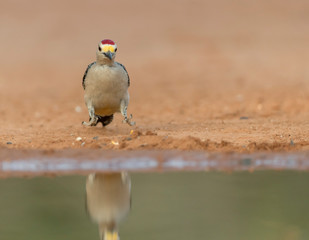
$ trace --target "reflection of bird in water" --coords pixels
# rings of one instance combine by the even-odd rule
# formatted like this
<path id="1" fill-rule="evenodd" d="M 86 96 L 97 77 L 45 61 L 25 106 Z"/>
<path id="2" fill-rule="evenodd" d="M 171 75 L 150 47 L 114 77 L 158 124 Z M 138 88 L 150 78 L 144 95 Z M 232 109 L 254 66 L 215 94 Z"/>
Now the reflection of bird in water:
<path id="1" fill-rule="evenodd" d="M 125 218 L 129 211 L 131 206 L 131 182 L 128 173 L 123 172 L 121 173 L 100 173 L 90 174 L 86 182 L 86 208 L 92 220 L 99 225 L 100 240 L 118 240 L 119 238 L 118 231 L 119 223 Z"/>

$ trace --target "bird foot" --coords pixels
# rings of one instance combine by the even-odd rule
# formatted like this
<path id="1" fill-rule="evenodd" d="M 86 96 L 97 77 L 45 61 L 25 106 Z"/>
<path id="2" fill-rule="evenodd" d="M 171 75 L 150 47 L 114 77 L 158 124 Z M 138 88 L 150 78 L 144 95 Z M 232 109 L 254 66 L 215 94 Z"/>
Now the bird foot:
<path id="1" fill-rule="evenodd" d="M 96 126 L 96 124 L 92 122 L 87 122 L 83 121 L 82 124 L 82 125 L 89 126 Z"/>
<path id="2" fill-rule="evenodd" d="M 129 117 L 130 118 L 126 117 L 124 118 L 123 123 L 127 123 L 128 125 L 133 126 L 136 124 L 134 121 L 131 121 L 132 117 L 133 117 L 131 113 Z"/>
<path id="3" fill-rule="evenodd" d="M 82 125 L 89 126 L 96 126 L 98 121 L 98 118 L 96 117 L 92 117 L 94 118 L 91 118 L 89 122 L 87 122 L 83 121 L 82 124 Z"/>

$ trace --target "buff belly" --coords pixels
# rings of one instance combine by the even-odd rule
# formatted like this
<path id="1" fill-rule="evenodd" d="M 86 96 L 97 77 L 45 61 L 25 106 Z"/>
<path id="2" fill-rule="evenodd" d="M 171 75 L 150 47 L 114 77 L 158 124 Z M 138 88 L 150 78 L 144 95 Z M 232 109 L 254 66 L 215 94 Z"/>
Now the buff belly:
<path id="1" fill-rule="evenodd" d="M 95 114 L 101 116 L 108 116 L 120 111 L 118 106 L 118 108 L 105 107 L 107 108 L 95 108 Z"/>
<path id="2" fill-rule="evenodd" d="M 88 108 L 93 107 L 96 115 L 103 116 L 108 116 L 120 111 L 121 102 L 124 101 L 128 103 L 129 98 L 128 91 L 127 74 L 117 65 L 114 67 L 100 66 L 96 66 L 90 69 L 86 81 L 85 96 L 85 102 Z"/>

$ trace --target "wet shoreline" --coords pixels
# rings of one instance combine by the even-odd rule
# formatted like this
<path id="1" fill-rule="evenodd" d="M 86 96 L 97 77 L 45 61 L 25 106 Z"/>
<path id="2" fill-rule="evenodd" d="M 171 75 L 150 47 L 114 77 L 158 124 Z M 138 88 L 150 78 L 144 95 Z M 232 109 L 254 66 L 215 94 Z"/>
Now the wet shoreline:
<path id="1" fill-rule="evenodd" d="M 182 171 L 245 171 L 268 170 L 284 170 L 309 171 L 309 152 L 283 152 L 233 153 L 212 153 L 192 151 L 127 151 L 76 150 L 68 150 L 59 151 L 19 150 L 1 150 L 0 155 L 0 177 L 23 176 L 54 175 L 63 175 L 88 174 L 95 171 L 100 172 L 115 172 L 119 171 L 142 172 L 159 172 Z"/>

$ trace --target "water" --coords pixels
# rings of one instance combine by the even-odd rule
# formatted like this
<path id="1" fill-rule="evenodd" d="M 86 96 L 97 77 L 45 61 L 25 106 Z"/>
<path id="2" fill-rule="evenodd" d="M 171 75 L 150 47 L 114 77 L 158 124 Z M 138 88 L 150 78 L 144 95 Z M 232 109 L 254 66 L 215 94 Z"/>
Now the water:
<path id="1" fill-rule="evenodd" d="M 127 219 L 120 225 L 120 240 L 158 240 L 182 240 L 193 239 L 230 240 L 254 240 L 267 239 L 290 240 L 309 239 L 309 191 L 307 186 L 309 181 L 309 173 L 292 171 L 258 171 L 253 173 L 245 172 L 224 173 L 217 172 L 131 173 L 132 189 L 132 208 Z M 0 240 L 20 240 L 24 239 L 39 240 L 67 240 L 71 239 L 78 240 L 99 240 L 98 227 L 90 219 L 85 210 L 85 187 L 87 176 L 65 176 L 52 178 L 41 177 L 33 178 L 10 178 L 0 180 Z"/>
<path id="2" fill-rule="evenodd" d="M 0 163 L 0 176 L 16 176 L 54 174 L 74 174 L 79 173 L 88 174 L 94 171 L 102 171 L 106 172 L 115 171 L 133 171 L 137 172 L 162 171 L 224 171 L 265 170 L 272 169 L 309 171 L 309 153 L 305 152 L 291 153 L 253 153 L 249 154 L 235 153 L 217 153 L 170 151 L 105 151 L 92 149 L 90 150 L 75 150 L 73 151 L 68 149 L 57 152 L 49 153 L 42 151 L 28 151 L 9 150 L 2 154 L 2 160 Z"/>

